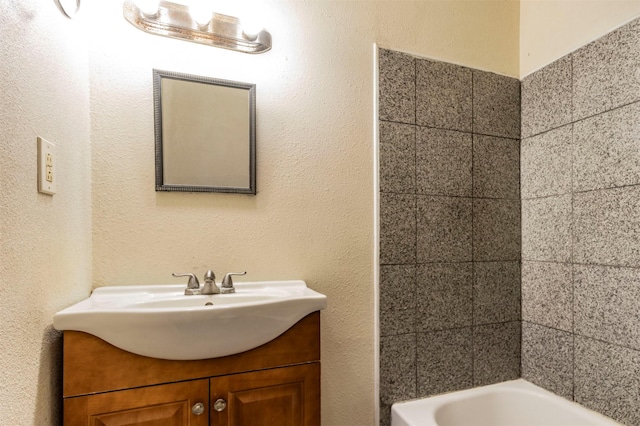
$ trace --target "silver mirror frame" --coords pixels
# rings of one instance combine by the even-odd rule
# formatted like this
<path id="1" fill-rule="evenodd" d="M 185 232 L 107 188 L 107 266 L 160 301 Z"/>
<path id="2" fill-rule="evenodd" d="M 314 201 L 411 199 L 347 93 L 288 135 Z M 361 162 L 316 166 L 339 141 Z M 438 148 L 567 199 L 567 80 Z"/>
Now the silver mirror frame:
<path id="1" fill-rule="evenodd" d="M 254 84 L 213 78 L 194 75 L 154 69 L 153 74 L 155 141 L 155 185 L 156 191 L 234 193 L 256 195 L 256 85 Z M 161 90 L 161 83 L 163 78 L 167 78 L 247 90 L 249 95 L 249 156 L 249 187 L 229 187 L 164 184 L 163 157 L 162 99 Z"/>

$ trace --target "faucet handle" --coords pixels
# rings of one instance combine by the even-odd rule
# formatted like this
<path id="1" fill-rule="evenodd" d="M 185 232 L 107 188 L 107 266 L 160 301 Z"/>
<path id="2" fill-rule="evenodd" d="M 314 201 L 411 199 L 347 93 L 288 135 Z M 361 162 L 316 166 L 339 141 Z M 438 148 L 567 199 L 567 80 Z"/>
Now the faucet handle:
<path id="1" fill-rule="evenodd" d="M 234 289 L 233 283 L 232 276 L 237 275 L 245 275 L 247 271 L 243 271 L 245 272 L 237 273 L 231 272 L 226 274 L 223 279 L 221 287 L 221 293 L 226 294 L 235 292 L 235 287 Z"/>
<path id="2" fill-rule="evenodd" d="M 187 287 L 185 290 L 185 295 L 193 295 L 200 294 L 200 284 L 195 274 L 191 273 L 171 273 L 175 277 L 189 277 Z"/>

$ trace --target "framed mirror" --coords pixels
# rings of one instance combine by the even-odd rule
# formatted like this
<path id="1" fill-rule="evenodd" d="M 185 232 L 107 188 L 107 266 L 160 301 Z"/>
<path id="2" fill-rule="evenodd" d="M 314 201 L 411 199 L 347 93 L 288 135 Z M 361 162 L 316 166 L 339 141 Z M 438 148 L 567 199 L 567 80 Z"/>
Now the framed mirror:
<path id="1" fill-rule="evenodd" d="M 155 135 L 156 191 L 214 192 L 256 194 L 255 129 L 255 84 L 244 83 L 153 69 Z"/>

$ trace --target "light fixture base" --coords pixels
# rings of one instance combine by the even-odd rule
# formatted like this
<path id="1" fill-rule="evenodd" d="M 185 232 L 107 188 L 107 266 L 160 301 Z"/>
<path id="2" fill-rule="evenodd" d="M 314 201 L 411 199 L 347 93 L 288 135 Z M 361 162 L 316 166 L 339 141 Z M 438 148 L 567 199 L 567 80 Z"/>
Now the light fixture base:
<path id="1" fill-rule="evenodd" d="M 271 35 L 265 30 L 260 31 L 256 36 L 248 36 L 244 34 L 238 18 L 213 12 L 211 21 L 206 25 L 199 25 L 191 16 L 187 6 L 164 0 L 160 0 L 157 13 L 152 16 L 144 13 L 138 8 L 132 0 L 125 0 L 123 6 L 124 18 L 134 26 L 150 34 L 159 35 L 193 42 L 252 54 L 263 53 L 271 49 Z"/>

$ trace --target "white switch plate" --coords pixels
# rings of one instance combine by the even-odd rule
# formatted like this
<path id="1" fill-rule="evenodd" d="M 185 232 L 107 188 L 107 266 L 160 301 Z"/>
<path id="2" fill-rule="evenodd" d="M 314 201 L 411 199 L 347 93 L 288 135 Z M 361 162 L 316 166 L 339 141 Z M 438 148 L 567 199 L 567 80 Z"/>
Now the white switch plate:
<path id="1" fill-rule="evenodd" d="M 57 159 L 55 153 L 55 145 L 38 136 L 37 140 L 38 162 L 38 190 L 39 192 L 52 195 L 56 193 L 56 188 L 57 172 L 56 163 Z"/>

